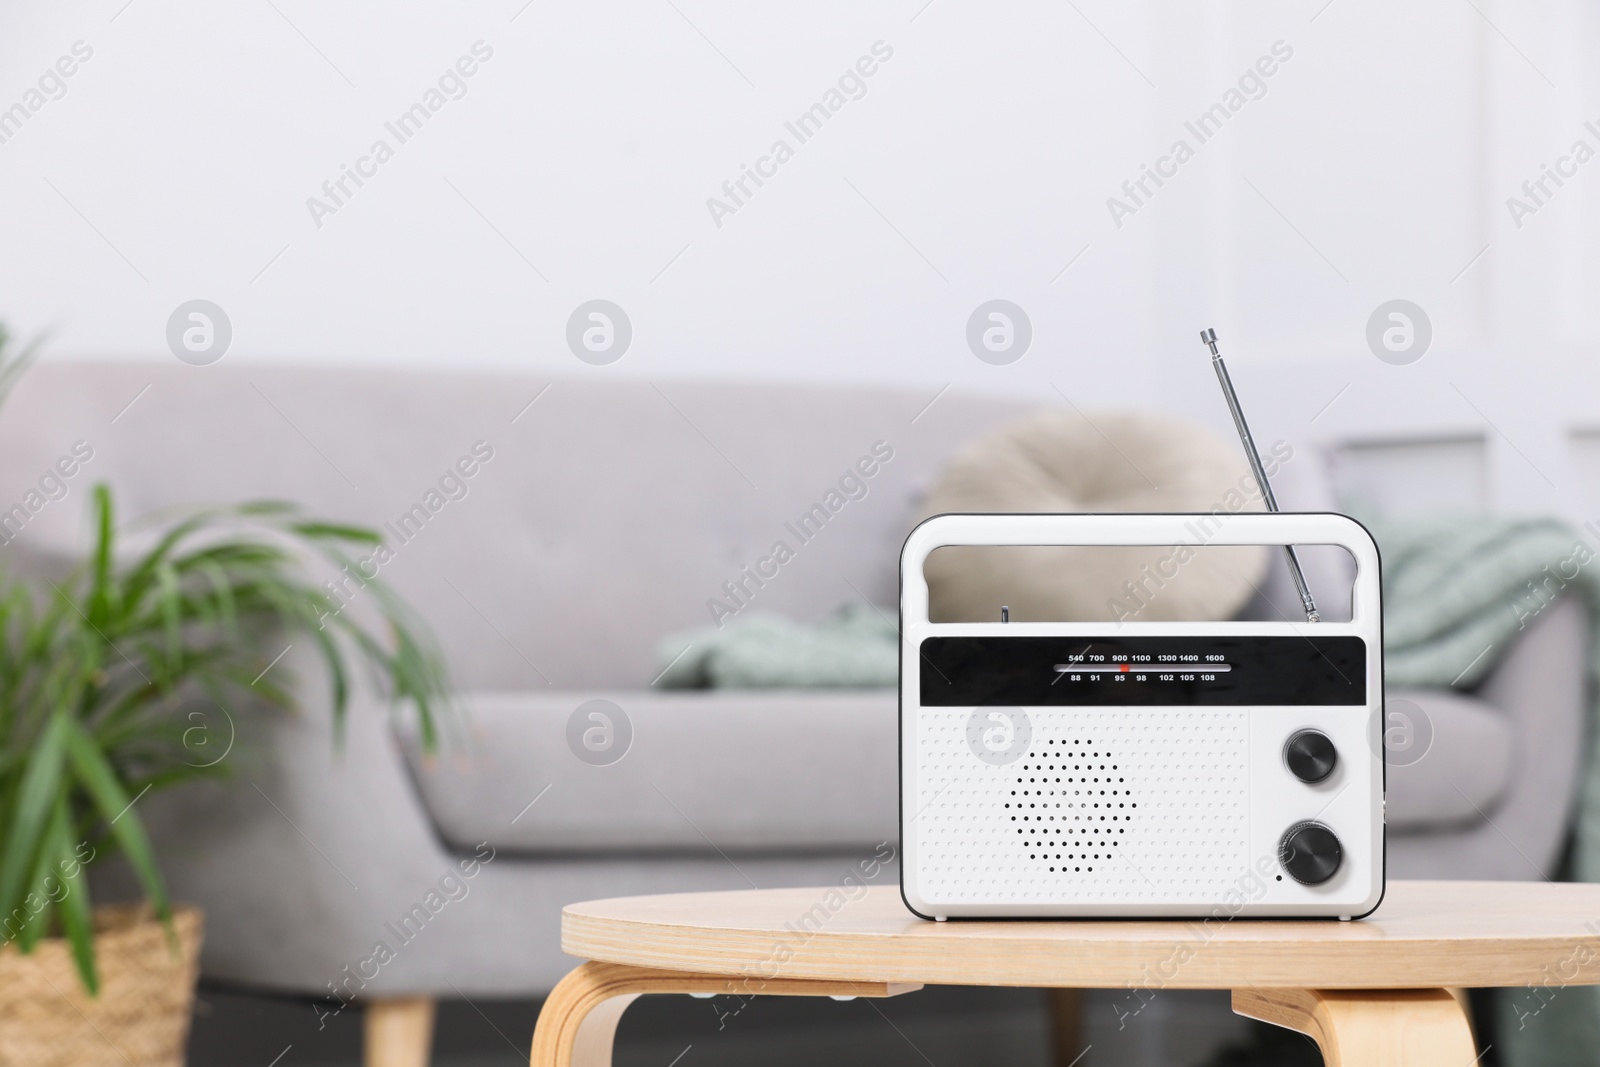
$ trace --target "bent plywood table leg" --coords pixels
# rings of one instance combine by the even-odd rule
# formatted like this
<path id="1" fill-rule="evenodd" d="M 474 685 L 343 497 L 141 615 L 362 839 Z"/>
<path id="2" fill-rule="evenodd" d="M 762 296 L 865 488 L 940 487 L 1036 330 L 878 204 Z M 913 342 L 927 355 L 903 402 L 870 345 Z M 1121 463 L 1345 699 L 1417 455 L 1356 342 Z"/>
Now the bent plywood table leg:
<path id="1" fill-rule="evenodd" d="M 1476 1061 L 1477 1053 L 1469 1022 L 1460 1000 L 1446 989 L 1374 990 L 1238 989 L 1231 994 L 1234 1012 L 1305 1034 L 1315 1039 L 1329 1067 L 1466 1067 Z"/>
<path id="2" fill-rule="evenodd" d="M 627 1007 L 639 996 L 648 993 L 690 993 L 741 996 L 769 995 L 885 998 L 922 988 L 919 984 L 877 983 L 802 979 L 734 977 L 588 962 L 571 971 L 551 992 L 541 1010 L 532 1041 L 531 1067 L 610 1067 L 615 1029 Z"/>

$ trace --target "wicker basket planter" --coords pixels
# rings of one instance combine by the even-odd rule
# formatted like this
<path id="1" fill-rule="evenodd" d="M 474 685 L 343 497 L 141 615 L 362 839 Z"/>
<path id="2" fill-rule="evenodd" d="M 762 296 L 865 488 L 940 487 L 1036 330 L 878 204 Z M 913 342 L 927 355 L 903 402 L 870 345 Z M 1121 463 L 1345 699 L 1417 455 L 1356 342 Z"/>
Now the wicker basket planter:
<path id="1" fill-rule="evenodd" d="M 27 956 L 10 947 L 0 950 L 0 1067 L 182 1067 L 197 977 L 203 920 L 199 909 L 179 906 L 173 909 L 178 951 L 172 952 L 163 924 L 155 920 L 147 906 L 119 905 L 94 908 L 96 954 L 101 986 L 98 997 L 90 997 L 83 988 L 65 939 L 45 939 Z"/>

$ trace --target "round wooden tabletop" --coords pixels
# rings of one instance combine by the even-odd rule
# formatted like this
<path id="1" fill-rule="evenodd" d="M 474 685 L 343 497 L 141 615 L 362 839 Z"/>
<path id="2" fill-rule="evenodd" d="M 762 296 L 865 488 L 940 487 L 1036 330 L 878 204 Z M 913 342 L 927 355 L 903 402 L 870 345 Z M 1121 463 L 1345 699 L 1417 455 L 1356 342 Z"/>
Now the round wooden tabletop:
<path id="1" fill-rule="evenodd" d="M 1044 987 L 1236 989 L 1246 987 L 1382 989 L 1600 983 L 1600 884 L 1391 881 L 1380 908 L 1365 920 L 1192 919 L 1188 920 L 924 921 L 909 913 L 894 886 L 781 889 L 618 898 L 574 904 L 564 909 L 562 946 L 566 953 L 589 960 L 729 976 L 901 983 Z"/>

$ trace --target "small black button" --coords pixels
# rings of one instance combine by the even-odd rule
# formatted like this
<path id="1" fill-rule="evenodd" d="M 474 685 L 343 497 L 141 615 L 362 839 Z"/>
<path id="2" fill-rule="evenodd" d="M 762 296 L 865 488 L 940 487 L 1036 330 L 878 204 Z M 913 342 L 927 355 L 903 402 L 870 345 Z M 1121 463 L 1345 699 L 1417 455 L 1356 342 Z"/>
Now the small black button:
<path id="1" fill-rule="evenodd" d="M 1319 885 L 1332 878 L 1339 868 L 1342 860 L 1342 847 L 1336 835 L 1327 827 L 1315 821 L 1304 821 L 1288 828 L 1280 841 L 1279 856 L 1281 865 L 1296 881 L 1308 885 Z"/>
<path id="2" fill-rule="evenodd" d="M 1288 739 L 1284 749 L 1284 760 L 1291 772 L 1301 781 L 1312 784 L 1325 780 L 1333 771 L 1337 763 L 1337 753 L 1334 745 L 1327 736 L 1317 730 L 1308 729 L 1297 732 Z"/>

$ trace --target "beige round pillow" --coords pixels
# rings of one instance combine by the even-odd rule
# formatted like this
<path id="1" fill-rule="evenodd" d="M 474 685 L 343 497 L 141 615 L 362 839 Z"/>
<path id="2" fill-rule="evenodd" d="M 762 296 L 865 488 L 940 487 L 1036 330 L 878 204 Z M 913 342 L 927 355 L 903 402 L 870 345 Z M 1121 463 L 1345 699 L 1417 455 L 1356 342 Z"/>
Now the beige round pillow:
<path id="1" fill-rule="evenodd" d="M 1047 411 L 1011 425 L 967 448 L 954 459 L 925 499 L 924 516 L 956 512 L 1098 513 L 1159 511 L 1216 513 L 1190 544 L 1202 544 L 1233 512 L 1266 510 L 1239 446 L 1191 425 L 1147 414 L 1097 414 L 1090 419 L 1078 413 Z M 930 589 L 930 618 L 936 622 L 994 621 L 1008 604 L 1012 621 L 1199 621 L 1231 619 L 1252 596 L 1269 562 L 1267 547 L 1206 547 L 1185 551 L 1170 546 L 950 547 L 935 550 L 924 565 Z"/>

